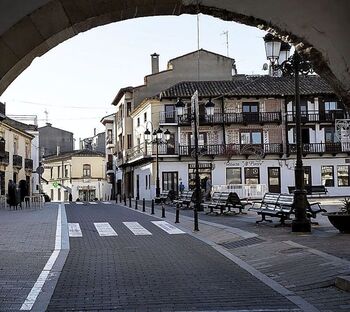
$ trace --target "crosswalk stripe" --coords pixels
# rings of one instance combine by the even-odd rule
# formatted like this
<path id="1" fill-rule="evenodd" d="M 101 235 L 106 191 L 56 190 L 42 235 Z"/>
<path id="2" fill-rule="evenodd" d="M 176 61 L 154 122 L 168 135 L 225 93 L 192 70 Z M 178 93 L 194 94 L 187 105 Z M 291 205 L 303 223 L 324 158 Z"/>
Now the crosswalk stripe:
<path id="1" fill-rule="evenodd" d="M 108 222 L 96 222 L 98 223 L 94 223 L 94 225 L 100 236 L 118 236 L 118 235 L 111 226 Z"/>
<path id="2" fill-rule="evenodd" d="M 185 232 L 168 223 L 164 221 L 151 221 L 152 223 L 163 230 L 169 234 L 185 234 Z"/>
<path id="3" fill-rule="evenodd" d="M 129 230 L 133 232 L 134 235 L 152 235 L 152 233 L 150 232 L 142 226 L 137 222 L 123 222 L 123 223 Z"/>
<path id="4" fill-rule="evenodd" d="M 95 202 L 89 202 L 89 204 L 96 205 L 98 204 Z"/>
<path id="5" fill-rule="evenodd" d="M 104 204 L 111 204 L 111 202 L 104 202 L 106 201 L 102 202 Z"/>
<path id="6" fill-rule="evenodd" d="M 81 229 L 79 223 L 68 223 L 69 235 L 71 237 L 82 237 L 82 234 Z"/>
<path id="7" fill-rule="evenodd" d="M 81 202 L 76 202 L 77 205 L 83 205 L 85 203 Z"/>

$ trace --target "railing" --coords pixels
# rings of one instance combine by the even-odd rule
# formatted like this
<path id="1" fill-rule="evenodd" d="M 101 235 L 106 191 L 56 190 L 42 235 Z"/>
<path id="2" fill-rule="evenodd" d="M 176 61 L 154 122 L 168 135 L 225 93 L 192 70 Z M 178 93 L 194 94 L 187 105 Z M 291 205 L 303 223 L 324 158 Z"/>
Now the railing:
<path id="1" fill-rule="evenodd" d="M 342 110 L 326 111 L 322 112 L 313 110 L 315 111 L 313 111 L 301 112 L 301 121 L 302 123 L 309 122 L 329 122 L 333 123 L 337 119 L 342 119 L 346 116 Z M 294 123 L 296 122 L 295 116 L 295 112 L 287 112 L 287 122 Z"/>
<path id="2" fill-rule="evenodd" d="M 256 154 L 262 156 L 265 154 L 283 154 L 283 149 L 282 144 L 276 143 L 270 143 L 266 144 L 232 144 L 200 145 L 198 146 L 198 150 L 201 155 L 207 155 L 211 156 L 220 155 L 227 155 L 231 156 L 238 155 L 251 155 Z M 194 152 L 194 145 L 179 145 L 179 156 L 191 156 Z"/>
<path id="3" fill-rule="evenodd" d="M 0 164 L 3 165 L 9 165 L 9 152 L 5 151 L 5 156 L 0 158 Z"/>
<path id="4" fill-rule="evenodd" d="M 220 124 L 224 122 L 228 124 L 236 124 L 259 123 L 257 124 L 266 123 L 281 123 L 282 119 L 281 112 L 268 112 L 246 113 L 230 113 L 228 112 L 224 113 L 216 112 L 213 116 L 209 116 L 205 114 L 199 114 L 199 122 L 201 125 L 212 124 Z M 173 123 L 181 125 L 189 125 L 191 121 L 191 114 L 185 114 L 179 118 L 175 112 L 160 112 L 160 123 L 163 124 L 169 123 Z"/>
<path id="5" fill-rule="evenodd" d="M 33 168 L 33 160 L 31 159 L 25 159 L 25 170 L 31 170 L 32 172 Z"/>
<path id="6" fill-rule="evenodd" d="M 17 155 L 13 155 L 13 166 L 17 168 L 22 168 L 23 164 L 22 163 L 22 156 Z"/>
<path id="7" fill-rule="evenodd" d="M 4 139 L 2 138 L 0 138 L 0 156 L 1 158 L 5 157 L 5 143 L 6 143 Z"/>
<path id="8" fill-rule="evenodd" d="M 155 156 L 156 154 L 157 144 L 155 143 L 143 143 L 130 149 L 126 152 L 127 156 L 126 158 L 128 162 L 132 161 L 138 158 Z M 158 143 L 158 154 L 159 156 L 170 155 L 177 155 L 177 149 L 173 146 L 169 144 L 165 143 Z"/>
<path id="9" fill-rule="evenodd" d="M 331 143 L 303 143 L 302 146 L 302 153 L 305 154 L 311 154 L 336 153 L 349 152 L 350 154 L 350 142 L 334 143 L 329 142 Z M 289 144 L 289 149 L 288 153 L 296 153 L 296 144 Z"/>
<path id="10" fill-rule="evenodd" d="M 267 191 L 268 189 L 266 184 L 254 184 L 250 185 L 242 184 L 230 184 L 228 185 L 213 185 L 212 190 L 212 192 L 235 192 L 241 198 L 250 198 L 258 199 L 262 198 Z"/>

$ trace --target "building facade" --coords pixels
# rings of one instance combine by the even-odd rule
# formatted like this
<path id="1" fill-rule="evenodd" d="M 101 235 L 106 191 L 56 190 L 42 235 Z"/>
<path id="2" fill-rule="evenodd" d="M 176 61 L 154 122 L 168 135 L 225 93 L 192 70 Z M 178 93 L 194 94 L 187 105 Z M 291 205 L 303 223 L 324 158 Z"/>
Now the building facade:
<path id="1" fill-rule="evenodd" d="M 54 127 L 49 122 L 45 125 L 47 126 L 39 127 L 39 136 L 40 158 L 56 154 L 58 150 L 59 153 L 64 152 L 73 151 L 74 147 L 73 133 L 65 130 Z"/>
<path id="2" fill-rule="evenodd" d="M 43 183 L 43 191 L 54 201 L 68 201 L 71 193 L 73 200 L 87 201 L 98 200 L 110 200 L 111 186 L 107 182 L 105 178 L 105 155 L 101 153 L 89 150 L 79 150 L 59 154 L 48 157 L 43 161 L 44 169 L 43 177 L 46 183 Z"/>
<path id="3" fill-rule="evenodd" d="M 26 186 L 26 191 L 27 195 L 32 195 L 32 182 L 33 162 L 31 154 L 31 143 L 34 138 L 34 136 L 26 131 L 35 130 L 35 126 L 27 125 L 7 117 L 2 121 L 0 123 L 0 144 L 1 148 L 0 163 L 0 195 L 6 195 L 8 190 L 8 183 L 10 179 L 17 185 L 24 183 Z"/>
<path id="4" fill-rule="evenodd" d="M 140 198 L 154 198 L 155 194 L 156 177 L 159 176 L 161 190 L 173 190 L 178 193 L 178 183 L 184 184 L 186 189 L 194 188 L 194 180 L 195 172 L 193 130 L 191 123 L 191 97 L 197 89 L 199 93 L 199 151 L 200 155 L 199 172 L 203 189 L 207 180 L 214 186 L 234 185 L 243 187 L 247 185 L 271 192 L 288 192 L 288 186 L 294 186 L 294 167 L 296 158 L 294 88 L 293 79 L 288 77 L 248 76 L 235 76 L 231 81 L 201 82 L 181 82 L 159 93 L 158 97 L 146 99 L 132 112 L 135 146 L 126 152 L 124 167 L 132 167 L 134 174 L 134 195 Z M 350 142 L 340 141 L 336 134 L 335 120 L 347 118 L 348 114 L 329 86 L 319 76 L 309 76 L 301 79 L 302 141 L 305 185 L 325 185 L 332 196 L 344 196 L 349 194 Z M 152 144 L 145 142 L 144 130 L 152 125 L 153 130 L 160 127 L 171 132 L 170 141 Z M 175 105 L 179 98 L 186 104 L 184 117 L 177 116 Z M 210 100 L 215 104 L 213 117 L 206 116 L 205 104 Z M 159 173 L 156 167 L 156 152 L 158 146 Z"/>

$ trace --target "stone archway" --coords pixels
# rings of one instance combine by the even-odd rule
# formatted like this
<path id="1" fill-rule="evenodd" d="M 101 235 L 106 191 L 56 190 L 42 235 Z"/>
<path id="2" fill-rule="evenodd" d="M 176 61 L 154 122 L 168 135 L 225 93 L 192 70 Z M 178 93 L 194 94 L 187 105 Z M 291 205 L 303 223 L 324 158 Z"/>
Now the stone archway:
<path id="1" fill-rule="evenodd" d="M 195 14 L 200 12 L 229 21 L 234 21 L 272 31 L 295 45 L 297 49 L 312 61 L 316 70 L 334 89 L 337 94 L 341 96 L 346 105 L 350 108 L 350 43 L 348 38 L 350 2 L 346 0 L 329 1 L 325 0 L 263 0 L 112 0 L 33 0 L 24 2 L 20 0 L 4 0 L 0 5 L 0 95 L 8 86 L 32 61 L 36 57 L 45 53 L 60 43 L 82 32 L 101 25 L 138 17 L 165 15 Z"/>

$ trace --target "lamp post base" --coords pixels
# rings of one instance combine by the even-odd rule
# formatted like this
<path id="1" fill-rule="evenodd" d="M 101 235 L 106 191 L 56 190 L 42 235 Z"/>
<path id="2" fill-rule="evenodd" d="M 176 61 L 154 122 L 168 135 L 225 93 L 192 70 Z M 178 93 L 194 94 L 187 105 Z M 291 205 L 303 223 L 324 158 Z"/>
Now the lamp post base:
<path id="1" fill-rule="evenodd" d="M 311 231 L 311 224 L 309 220 L 308 219 L 304 220 L 294 220 L 296 219 L 292 220 L 292 232 L 306 232 L 310 233 Z"/>

